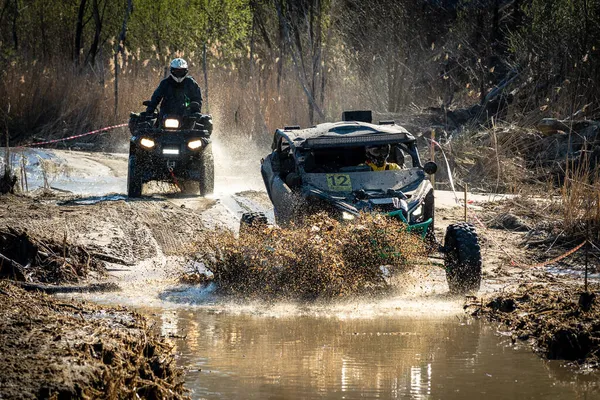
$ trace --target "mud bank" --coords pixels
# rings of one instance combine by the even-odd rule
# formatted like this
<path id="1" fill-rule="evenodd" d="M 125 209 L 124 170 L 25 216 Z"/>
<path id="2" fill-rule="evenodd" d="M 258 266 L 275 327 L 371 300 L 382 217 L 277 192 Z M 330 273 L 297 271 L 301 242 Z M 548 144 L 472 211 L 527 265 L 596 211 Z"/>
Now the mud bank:
<path id="1" fill-rule="evenodd" d="M 584 295 L 583 286 L 562 282 L 558 283 L 535 283 L 522 284 L 515 292 L 491 295 L 479 303 L 466 306 L 474 315 L 500 324 L 499 331 L 510 334 L 513 343 L 524 340 L 541 356 L 548 359 L 569 361 L 571 365 L 585 369 L 598 369 L 600 365 L 600 306 L 598 296 L 593 293 L 600 289 L 600 285 L 591 286 L 588 293 Z"/>
<path id="2" fill-rule="evenodd" d="M 123 309 L 105 308 L 86 303 L 59 299 L 38 293 L 28 293 L 6 282 L 0 282 L 0 365 L 4 366 L 0 379 L 0 398 L 56 398 L 60 399 L 81 398 L 111 399 L 116 398 L 185 399 L 182 373 L 176 366 L 169 346 L 152 333 L 144 318 L 137 314 Z"/>

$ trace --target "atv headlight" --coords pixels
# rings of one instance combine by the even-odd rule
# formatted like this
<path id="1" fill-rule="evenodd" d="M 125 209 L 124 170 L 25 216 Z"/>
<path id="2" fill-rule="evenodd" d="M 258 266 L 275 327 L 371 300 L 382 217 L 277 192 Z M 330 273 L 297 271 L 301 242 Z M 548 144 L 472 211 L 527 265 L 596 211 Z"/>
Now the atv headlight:
<path id="1" fill-rule="evenodd" d="M 189 142 L 188 143 L 188 147 L 193 150 L 200 148 L 203 144 L 202 140 L 198 139 L 200 140 L 193 140 Z"/>
<path id="2" fill-rule="evenodd" d="M 155 142 L 152 140 L 147 138 L 143 138 L 140 140 L 140 144 L 144 147 L 148 148 L 152 148 L 155 146 Z"/>
<path id="3" fill-rule="evenodd" d="M 164 120 L 164 127 L 168 129 L 178 129 L 180 125 L 179 120 L 177 119 L 172 118 L 168 118 Z"/>
<path id="4" fill-rule="evenodd" d="M 355 218 L 355 216 L 349 212 L 343 211 L 342 214 L 342 219 L 345 220 L 354 220 Z"/>

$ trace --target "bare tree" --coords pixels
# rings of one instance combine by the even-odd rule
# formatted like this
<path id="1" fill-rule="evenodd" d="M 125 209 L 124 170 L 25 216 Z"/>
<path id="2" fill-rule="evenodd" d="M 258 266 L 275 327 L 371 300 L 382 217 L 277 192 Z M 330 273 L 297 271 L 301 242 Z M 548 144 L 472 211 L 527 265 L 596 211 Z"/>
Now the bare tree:
<path id="1" fill-rule="evenodd" d="M 118 99 L 119 95 L 118 91 L 119 73 L 119 56 L 123 57 L 122 56 L 124 51 L 124 43 L 126 39 L 127 27 L 128 22 L 130 16 L 133 11 L 133 0 L 127 0 L 127 2 L 123 21 L 121 31 L 118 38 L 116 47 L 117 46 L 114 57 L 115 78 L 114 95 L 115 99 L 114 106 L 114 114 L 116 119 L 118 116 Z"/>
<path id="2" fill-rule="evenodd" d="M 275 0 L 275 5 L 282 30 L 284 40 L 287 44 L 293 61 L 293 66 L 300 84 L 308 101 L 310 124 L 314 123 L 314 113 L 316 112 L 321 120 L 325 119 L 325 115 L 316 101 L 317 77 L 320 66 L 322 24 L 321 11 L 321 0 L 308 0 L 301 2 L 297 2 L 290 0 Z M 307 38 L 308 49 L 304 49 L 303 38 Z M 303 28 L 302 23 L 307 24 L 305 31 Z M 304 58 L 309 58 L 310 62 L 306 63 Z"/>
<path id="3" fill-rule="evenodd" d="M 80 0 L 76 24 L 75 41 L 74 53 L 73 58 L 76 64 L 79 64 L 80 60 L 80 55 L 82 47 L 82 39 L 84 24 L 84 19 L 87 2 L 87 0 Z"/>

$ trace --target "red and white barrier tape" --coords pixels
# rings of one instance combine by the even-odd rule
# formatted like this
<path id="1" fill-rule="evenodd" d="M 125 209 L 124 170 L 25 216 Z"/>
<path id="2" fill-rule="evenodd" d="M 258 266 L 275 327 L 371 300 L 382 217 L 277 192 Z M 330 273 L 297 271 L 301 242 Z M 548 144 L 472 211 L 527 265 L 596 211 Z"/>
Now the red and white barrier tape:
<path id="1" fill-rule="evenodd" d="M 70 140 L 86 136 L 96 134 L 110 130 L 114 129 L 128 126 L 127 122 L 122 124 L 116 125 L 103 128 L 81 134 L 75 135 L 69 137 L 40 142 L 25 145 L 19 147 L 30 147 L 49 144 Z"/>

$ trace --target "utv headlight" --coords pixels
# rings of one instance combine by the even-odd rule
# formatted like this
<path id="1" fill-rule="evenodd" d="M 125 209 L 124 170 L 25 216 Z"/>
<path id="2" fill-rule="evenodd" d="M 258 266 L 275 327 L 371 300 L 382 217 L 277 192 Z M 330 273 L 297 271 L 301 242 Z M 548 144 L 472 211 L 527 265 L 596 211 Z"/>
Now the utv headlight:
<path id="1" fill-rule="evenodd" d="M 141 146 L 148 148 L 152 148 L 155 146 L 155 142 L 153 140 L 145 138 L 142 138 L 140 141 Z"/>
<path id="2" fill-rule="evenodd" d="M 349 212 L 343 211 L 342 214 L 342 219 L 345 220 L 354 220 L 355 218 L 355 216 Z"/>
<path id="3" fill-rule="evenodd" d="M 424 206 L 420 205 L 414 210 L 413 209 L 412 216 L 415 217 L 420 217 L 422 215 L 423 207 Z"/>
<path id="4" fill-rule="evenodd" d="M 172 118 L 168 118 L 164 120 L 164 127 L 168 129 L 178 129 L 180 125 L 179 120 L 177 119 Z"/>
<path id="5" fill-rule="evenodd" d="M 202 140 L 193 140 L 189 142 L 188 143 L 188 147 L 192 150 L 198 149 L 198 148 L 202 147 L 203 143 Z"/>

